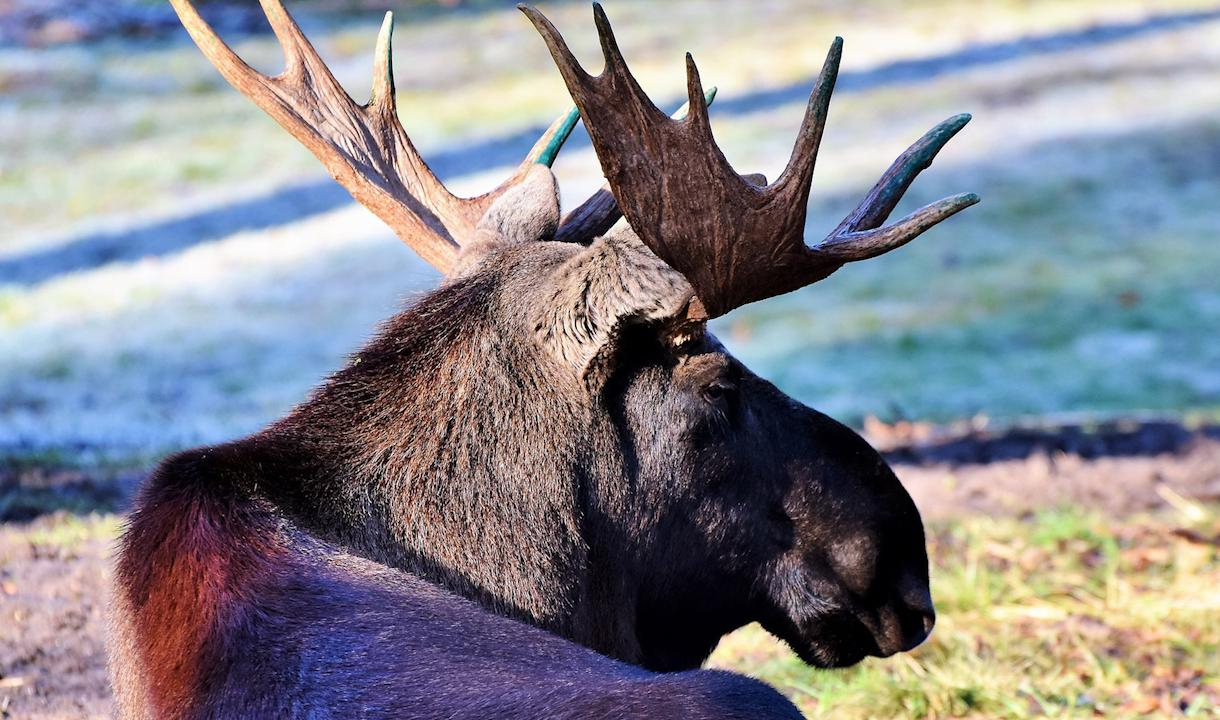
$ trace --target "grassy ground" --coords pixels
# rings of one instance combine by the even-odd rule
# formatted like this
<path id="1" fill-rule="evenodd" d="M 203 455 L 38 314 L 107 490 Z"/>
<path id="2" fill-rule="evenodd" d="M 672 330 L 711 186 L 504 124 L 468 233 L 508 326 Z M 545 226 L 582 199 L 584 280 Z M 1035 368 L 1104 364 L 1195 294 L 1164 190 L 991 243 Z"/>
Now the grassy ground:
<path id="1" fill-rule="evenodd" d="M 974 517 L 933 525 L 930 536 L 933 588 L 939 619 L 931 639 L 911 654 L 869 661 L 849 670 L 826 672 L 809 669 L 778 642 L 757 627 L 742 629 L 722 642 L 710 664 L 752 674 L 779 687 L 812 718 L 961 717 L 986 718 L 1074 717 L 1214 717 L 1220 714 L 1220 544 L 1220 507 L 1185 503 L 1180 510 L 1116 520 L 1073 509 L 1044 511 L 1022 519 Z"/>
<path id="2" fill-rule="evenodd" d="M 824 671 L 810 669 L 756 625 L 727 636 L 708 664 L 751 674 L 777 686 L 811 718 L 891 718 L 1214 717 L 1220 713 L 1220 555 L 1220 506 L 1183 501 L 1174 510 L 1108 519 L 1076 509 L 1045 510 L 1022 517 L 969 517 L 935 521 L 929 525 L 933 588 L 939 619 L 931 639 L 913 653 L 866 661 L 848 670 Z M 104 670 L 102 598 L 107 580 L 104 559 L 121 523 L 117 516 L 60 513 L 30 523 L 0 526 L 0 609 L 20 632 L 12 638 L 0 632 L 0 708 L 10 705 L 19 717 L 105 717 L 109 703 Z"/>
<path id="3" fill-rule="evenodd" d="M 113 41 L 81 47 L 0 50 L 0 191 L 0 211 L 11 228 L 1 247 L 32 231 L 61 230 L 102 213 L 176 207 L 184 195 L 223 192 L 223 185 L 264 186 L 318 172 L 313 157 L 284 138 L 280 129 L 224 82 L 181 35 L 166 41 Z M 683 95 L 682 50 L 691 50 L 700 60 L 704 77 L 734 94 L 806 79 L 819 65 L 831 37 L 839 33 L 850 41 L 844 69 L 858 69 L 1037 34 L 1076 30 L 1100 23 L 1129 22 L 1150 15 L 1212 6 L 1202 0 L 1037 2 L 1031 4 L 1000 1 L 969 3 L 958 0 L 912 3 L 883 0 L 866 4 L 780 0 L 751 3 L 681 1 L 661 4 L 636 0 L 610 5 L 625 50 L 642 82 L 659 99 Z M 512 6 L 472 13 L 418 15 L 389 1 L 366 6 L 406 11 L 396 34 L 399 105 L 414 138 L 425 148 L 463 142 L 548 119 L 570 103 L 540 39 Z M 365 99 L 370 82 L 371 50 L 379 19 L 376 12 L 310 14 L 312 3 L 300 3 L 307 31 L 354 97 Z M 566 33 L 581 58 L 597 58 L 596 37 L 584 2 L 541 3 Z M 280 53 L 271 37 L 236 38 L 236 49 L 268 73 L 279 69 Z M 767 139 L 788 144 L 791 131 Z"/>
<path id="4" fill-rule="evenodd" d="M 835 32 L 847 37 L 845 64 L 817 174 L 809 223 L 811 239 L 833 226 L 896 153 L 933 123 L 966 109 L 976 118 L 917 185 L 904 209 L 956 191 L 977 190 L 984 203 L 899 252 L 846 270 L 803 293 L 739 310 L 718 331 L 744 360 L 800 399 L 853 424 L 869 415 L 944 420 L 981 414 L 1002 418 L 1050 413 L 1120 414 L 1142 410 L 1215 416 L 1220 404 L 1220 293 L 1217 289 L 1220 159 L 1220 20 L 1149 26 L 1147 19 L 1193 10 L 1190 2 L 935 3 L 723 3 L 682 2 L 618 2 L 609 7 L 628 57 L 654 97 L 672 99 L 682 92 L 681 50 L 693 49 L 706 79 L 723 89 L 713 116 L 718 139 L 737 166 L 775 174 L 786 157 L 803 105 L 804 87 Z M 252 431 L 299 400 L 409 294 L 436 281 L 362 209 L 293 195 L 284 185 L 326 189 L 315 160 L 219 78 L 192 46 L 179 39 L 28 51 L 0 49 L 0 356 L 0 446 L 5 453 L 116 454 L 137 458 Z M 503 138 L 545 120 L 566 104 L 563 88 L 539 40 L 515 10 L 407 16 L 397 36 L 401 113 L 428 156 L 445 158 L 459 189 L 481 188 L 503 172 L 481 160 Z M 305 26 L 357 98 L 367 85 L 375 16 L 311 12 L 304 9 Z M 556 3 L 547 7 L 586 60 L 595 57 L 594 35 L 584 3 Z M 600 182 L 588 146 L 573 148 L 557 167 L 570 201 Z M 236 47 L 262 68 L 275 68 L 278 52 L 268 36 L 237 38 Z"/>

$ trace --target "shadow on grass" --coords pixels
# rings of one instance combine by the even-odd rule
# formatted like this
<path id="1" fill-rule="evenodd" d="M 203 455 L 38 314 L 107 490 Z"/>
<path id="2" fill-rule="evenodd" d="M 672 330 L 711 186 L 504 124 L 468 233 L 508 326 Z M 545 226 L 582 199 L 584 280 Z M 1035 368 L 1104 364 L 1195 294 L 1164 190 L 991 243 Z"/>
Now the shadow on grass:
<path id="1" fill-rule="evenodd" d="M 24 522 L 61 511 L 79 515 L 120 512 L 125 509 L 144 475 L 136 471 L 108 472 L 63 468 L 32 457 L 19 460 L 0 461 L 0 522 Z"/>
<path id="2" fill-rule="evenodd" d="M 110 41 L 185 39 L 179 19 L 168 3 L 153 3 L 128 0 L 111 4 L 106 13 L 98 13 L 82 4 L 78 9 L 65 2 L 42 13 L 13 13 L 17 18 L 5 17 L 5 12 L 0 9 L 0 49 L 14 47 L 67 46 L 84 47 Z M 217 32 L 228 40 L 257 35 L 270 35 L 272 31 L 262 11 L 251 2 L 195 0 L 200 14 Z M 365 14 L 387 9 L 384 1 L 336 0 L 295 0 L 288 9 L 307 29 L 315 24 L 342 25 L 355 13 Z M 505 9 L 503 0 L 463 0 L 456 2 L 442 2 L 438 0 L 396 0 L 393 9 L 397 17 L 415 22 L 446 16 L 471 17 Z M 55 21 L 73 30 L 61 38 L 45 31 Z M 576 0 L 549 0 L 550 5 L 568 3 Z"/>
<path id="3" fill-rule="evenodd" d="M 64 274 L 142 257 L 168 255 L 197 244 L 245 231 L 255 231 L 329 211 L 352 201 L 347 193 L 328 179 L 283 188 L 264 195 L 134 228 L 88 233 L 47 248 L 0 260 L 0 284 L 34 285 Z M 890 63 L 870 70 L 841 73 L 837 86 L 841 93 L 857 92 L 881 87 L 917 83 L 949 74 L 1037 55 L 1052 54 L 1167 31 L 1220 18 L 1220 9 L 1159 15 L 1135 22 L 1110 24 L 995 43 L 973 45 L 951 53 Z M 427 153 L 430 164 L 441 178 L 455 178 L 516 164 L 546 127 L 538 125 L 465 146 Z M 733 98 L 723 97 L 713 109 L 716 115 L 745 115 L 805 100 L 813 83 L 813 77 L 780 87 L 764 89 Z M 574 147 L 588 146 L 587 136 L 579 130 L 569 144 Z M 681 102 L 672 98 L 658 104 L 664 108 Z"/>
<path id="4" fill-rule="evenodd" d="M 894 448 L 883 452 L 888 462 L 903 464 L 945 463 L 956 466 L 1026 459 L 1034 455 L 1052 455 L 1061 453 L 1087 459 L 1107 457 L 1150 457 L 1181 452 L 1198 439 L 1205 438 L 1220 440 L 1220 426 L 1209 424 L 1193 430 L 1173 421 L 1124 421 L 1118 420 L 1089 425 L 1079 424 L 1037 427 L 1015 427 L 996 432 L 972 432 L 959 436 Z"/>
<path id="5" fill-rule="evenodd" d="M 934 429 L 936 440 L 894 445 L 881 453 L 889 463 L 907 465 L 947 464 L 958 467 L 1024 459 L 1037 455 L 1067 454 L 1088 460 L 1103 458 L 1150 457 L 1188 453 L 1193 443 L 1206 439 L 1220 440 L 1220 425 L 1206 425 L 1192 429 L 1173 421 L 1116 420 L 1093 424 L 1022 426 L 987 432 L 946 428 Z M 146 474 L 139 471 L 101 472 L 44 465 L 34 458 L 0 464 L 0 523 L 29 521 L 59 512 L 81 515 L 124 512 Z"/>

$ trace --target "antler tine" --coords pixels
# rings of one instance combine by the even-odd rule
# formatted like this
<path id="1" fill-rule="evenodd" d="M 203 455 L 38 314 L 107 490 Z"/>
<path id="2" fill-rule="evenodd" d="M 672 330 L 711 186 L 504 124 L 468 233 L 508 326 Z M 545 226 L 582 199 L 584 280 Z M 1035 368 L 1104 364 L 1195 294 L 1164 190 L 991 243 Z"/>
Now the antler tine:
<path id="1" fill-rule="evenodd" d="M 593 5 L 594 21 L 607 69 L 624 67 L 626 63 L 619 48 L 611 26 L 605 13 L 600 3 L 594 1 Z"/>
<path id="2" fill-rule="evenodd" d="M 373 81 L 370 94 L 369 106 L 380 109 L 384 114 L 396 116 L 396 91 L 393 76 L 392 40 L 393 26 L 393 17 L 391 12 L 386 12 L 378 35 L 374 52 L 373 69 Z"/>
<path id="3" fill-rule="evenodd" d="M 589 82 L 593 79 L 583 68 L 568 47 L 566 43 L 553 24 L 543 15 L 533 7 L 520 3 L 516 7 L 530 19 L 548 47 L 565 82 L 571 86 Z"/>
<path id="4" fill-rule="evenodd" d="M 963 113 L 949 118 L 934 127 L 902 153 L 891 165 L 852 213 L 847 216 L 831 235 L 877 228 L 884 222 L 918 175 L 930 166 L 938 153 L 971 119 L 971 114 Z"/>
<path id="5" fill-rule="evenodd" d="M 496 198 L 522 180 L 534 162 L 550 164 L 578 117 L 574 109 L 555 122 L 533 148 L 515 174 L 491 192 L 472 198 L 457 198 L 444 187 L 413 146 L 396 113 L 391 48 L 393 18 L 388 12 L 378 35 L 374 64 L 372 94 L 368 105 L 359 105 L 346 93 L 280 0 L 259 0 L 285 55 L 285 70 L 274 78 L 255 71 L 227 46 L 200 15 L 191 0 L 169 0 L 188 31 L 207 58 L 235 88 L 247 96 L 320 159 L 331 175 L 359 201 L 381 219 L 425 260 L 445 273 L 452 268 L 463 242 L 472 237 L 478 221 Z"/>
<path id="6" fill-rule="evenodd" d="M 865 231 L 835 233 L 811 249 L 813 253 L 830 261 L 841 263 L 870 259 L 905 245 L 930 228 L 966 208 L 979 202 L 979 196 L 974 193 L 961 193 L 935 202 L 921 208 L 890 225 Z"/>
<path id="7" fill-rule="evenodd" d="M 881 227 L 917 176 L 930 166 L 938 153 L 970 120 L 972 116 L 963 113 L 947 119 L 926 133 L 895 160 L 853 212 L 849 214 L 827 238 L 811 250 L 826 257 L 846 261 L 867 259 L 904 245 L 934 225 L 979 201 L 979 197 L 972 193 L 958 194 L 925 206 L 889 226 Z"/>
<path id="8" fill-rule="evenodd" d="M 568 112 L 556 119 L 537 141 L 522 164 L 522 171 L 527 170 L 529 164 L 543 164 L 549 167 L 553 165 L 559 151 L 573 130 L 580 117 L 578 108 L 573 106 Z"/>
<path id="9" fill-rule="evenodd" d="M 517 8 L 531 20 L 546 43 L 562 75 L 584 117 L 584 103 L 593 89 L 609 85 L 619 92 L 628 92 L 637 110 L 648 117 L 652 123 L 660 123 L 668 120 L 667 116 L 652 103 L 628 69 L 603 8 L 599 3 L 593 2 L 593 11 L 605 62 L 603 72 L 596 77 L 589 75 L 571 52 L 563 37 L 549 20 L 536 9 L 524 4 L 518 4 Z M 585 123 L 591 135 L 601 129 Z"/>
<path id="10" fill-rule="evenodd" d="M 605 68 L 600 78 L 607 78 L 614 83 L 621 83 L 631 94 L 638 105 L 641 112 L 651 116 L 649 119 L 654 122 L 663 122 L 669 117 L 654 104 L 643 90 L 628 68 L 602 5 L 594 1 L 593 6 L 594 18 L 605 60 Z"/>
<path id="11" fill-rule="evenodd" d="M 693 126 L 710 135 L 710 123 L 708 115 L 708 105 L 702 86 L 700 75 L 692 55 L 688 52 L 686 56 L 687 84 L 688 100 L 686 104 L 688 111 L 685 117 Z"/>
<path id="12" fill-rule="evenodd" d="M 259 0 L 260 5 L 286 57 L 286 75 L 294 74 L 303 70 L 304 66 L 321 67 L 328 76 L 330 73 L 294 19 L 287 11 L 280 0 Z"/>
<path id="13" fill-rule="evenodd" d="M 185 29 L 205 56 L 231 85 L 236 86 L 258 80 L 265 81 L 269 79 L 248 65 L 222 41 L 189 0 L 169 0 Z"/>
<path id="14" fill-rule="evenodd" d="M 800 198 L 792 202 L 803 208 L 807 201 L 815 166 L 829 111 L 829 106 L 838 75 L 842 55 L 843 41 L 842 37 L 835 37 L 829 50 L 810 97 L 787 165 L 775 183 L 776 188 L 793 187 Z"/>

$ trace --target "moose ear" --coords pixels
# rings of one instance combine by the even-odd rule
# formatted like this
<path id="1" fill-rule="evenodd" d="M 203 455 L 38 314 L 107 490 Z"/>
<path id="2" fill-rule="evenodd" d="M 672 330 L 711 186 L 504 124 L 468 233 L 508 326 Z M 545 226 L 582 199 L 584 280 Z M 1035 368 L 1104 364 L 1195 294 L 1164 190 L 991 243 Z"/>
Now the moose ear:
<path id="1" fill-rule="evenodd" d="M 607 235 L 597 238 L 587 247 L 563 263 L 551 276 L 546 297 L 533 313 L 533 328 L 540 343 L 565 366 L 572 368 L 585 383 L 597 387 L 609 374 L 622 330 L 632 324 L 655 324 L 658 329 L 677 344 L 683 336 L 702 333 L 702 323 L 688 328 L 687 309 L 695 296 L 687 280 L 648 249 L 625 221 L 620 221 Z"/>
<path id="2" fill-rule="evenodd" d="M 560 220 L 559 196 L 557 181 L 550 168 L 543 164 L 534 164 L 520 182 L 506 191 L 493 202 L 476 225 L 473 238 L 463 245 L 453 272 L 457 274 L 475 264 L 488 253 L 502 246 L 553 239 Z"/>

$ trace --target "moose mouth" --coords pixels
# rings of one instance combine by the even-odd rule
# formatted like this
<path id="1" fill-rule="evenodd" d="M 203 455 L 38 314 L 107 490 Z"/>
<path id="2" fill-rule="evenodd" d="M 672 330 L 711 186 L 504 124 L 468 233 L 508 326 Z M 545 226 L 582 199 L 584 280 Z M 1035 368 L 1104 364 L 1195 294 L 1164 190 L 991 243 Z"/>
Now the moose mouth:
<path id="1" fill-rule="evenodd" d="M 867 657 L 882 658 L 913 649 L 927 637 L 931 629 L 931 620 L 923 624 L 920 630 L 911 630 L 904 627 L 896 612 L 890 609 L 852 608 L 838 606 L 821 608 L 799 625 L 786 618 L 776 625 L 763 623 L 767 630 L 785 641 L 804 662 L 817 668 L 838 668 L 852 666 Z"/>
<path id="2" fill-rule="evenodd" d="M 820 668 L 838 668 L 851 666 L 870 656 L 883 657 L 893 653 L 883 652 L 877 638 L 867 625 L 848 610 L 837 610 L 828 614 L 822 614 L 796 631 L 794 638 L 780 634 L 802 660 L 812 666 Z"/>

